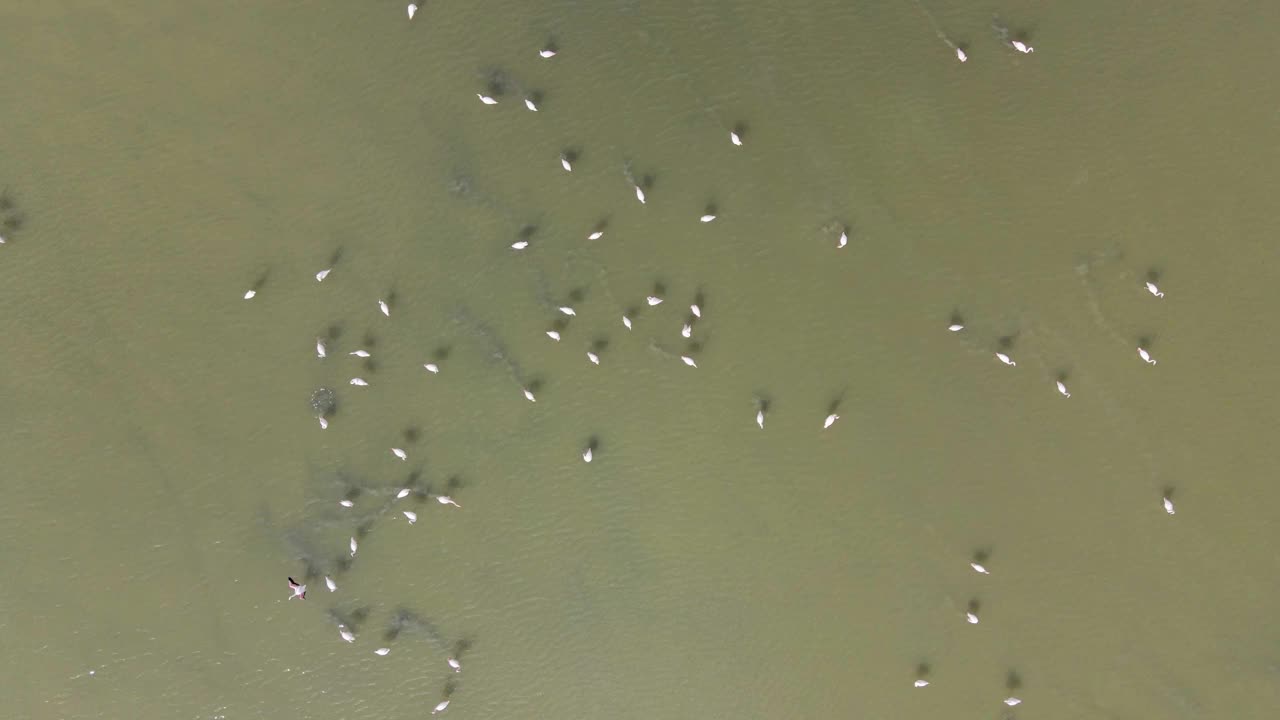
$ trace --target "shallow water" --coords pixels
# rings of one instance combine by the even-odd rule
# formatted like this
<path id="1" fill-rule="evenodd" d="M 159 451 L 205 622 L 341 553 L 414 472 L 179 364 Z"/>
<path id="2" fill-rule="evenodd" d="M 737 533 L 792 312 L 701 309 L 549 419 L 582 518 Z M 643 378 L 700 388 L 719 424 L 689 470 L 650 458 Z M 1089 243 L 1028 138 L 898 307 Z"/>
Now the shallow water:
<path id="1" fill-rule="evenodd" d="M 14 7 L 0 13 L 0 60 L 9 70 L 0 149 L 6 245 L 0 248 L 0 405 L 6 494 L 0 509 L 2 676 L 13 718 L 420 717 L 448 693 L 454 717 L 1003 717 L 1012 674 L 1021 718 L 1269 718 L 1280 703 L 1280 640 L 1269 613 L 1279 577 L 1271 466 L 1274 249 L 1274 87 L 1260 80 L 1280 9 L 1253 2 L 1198 8 L 1102 3 L 924 4 L 970 61 L 960 65 L 916 3 L 537 2 L 428 4 L 411 23 L 398 3 L 176 4 L 140 0 Z M 992 9 L 1038 49 L 1027 57 L 1001 46 L 990 26 Z M 334 388 L 339 406 L 322 432 L 308 402 L 316 387 Z M 700 295 L 691 370 L 679 327 Z M 308 601 L 289 603 L 285 579 L 310 569 Z M 546 337 L 566 301 L 576 308 L 557 345 Z M 496 77 L 504 91 L 495 107 L 474 98 Z M 974 551 L 989 552 L 990 577 L 967 568 Z M 1158 301 L 1141 288 L 1153 270 L 1168 296 Z M 424 492 L 450 492 L 462 510 L 431 503 Z M 1133 350 L 1142 337 L 1160 364 L 1145 366 Z M 627 177 L 652 179 L 643 207 Z M 336 617 L 357 630 L 354 646 L 340 641 Z M 753 424 L 758 398 L 769 402 L 765 431 Z M 541 93 L 540 113 L 520 107 L 524 92 Z M 444 658 L 462 648 L 463 673 L 451 674 Z M 547 61 L 535 53 L 551 37 L 562 53 Z M 564 150 L 578 153 L 572 175 L 558 167 Z M 994 360 L 1003 337 L 1016 369 Z M 527 251 L 507 248 L 529 226 Z M 932 685 L 912 689 L 921 662 Z M 390 502 L 408 481 L 420 494 Z M 1170 487 L 1179 513 L 1160 509 Z M 968 327 L 945 332 L 954 311 Z M 667 302 L 643 305 L 658 285 Z M 640 307 L 629 333 L 620 315 Z M 1073 397 L 1053 391 L 1063 373 Z"/>

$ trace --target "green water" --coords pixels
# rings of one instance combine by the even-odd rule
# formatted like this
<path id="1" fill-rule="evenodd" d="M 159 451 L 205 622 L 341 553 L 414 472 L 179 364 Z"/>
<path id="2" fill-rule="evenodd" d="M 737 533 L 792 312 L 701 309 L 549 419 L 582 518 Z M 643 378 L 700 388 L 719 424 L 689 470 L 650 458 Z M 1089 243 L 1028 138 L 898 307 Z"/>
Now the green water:
<path id="1" fill-rule="evenodd" d="M 400 3 L 131 2 L 18 3 L 0 11 L 0 182 L 10 203 L 0 256 L 0 441 L 5 493 L 0 508 L 0 695 L 8 718 L 421 718 L 448 693 L 455 718 L 1271 718 L 1280 704 L 1280 633 L 1273 622 L 1277 585 L 1273 322 L 1277 87 L 1267 76 L 1280 6 L 1242 2 L 1196 8 L 1158 3 L 925 3 L 946 35 L 969 50 L 962 66 L 915 2 L 433 2 L 410 23 Z M 1002 48 L 989 24 L 993 9 L 1033 41 L 1033 56 Z M 288 602 L 285 576 L 304 576 L 309 562 L 340 585 L 332 594 L 313 576 L 306 602 Z M 463 509 L 390 496 L 415 473 L 418 489 L 451 493 Z M 701 294 L 694 369 L 680 363 L 687 306 Z M 340 408 L 321 431 L 307 400 L 322 385 L 336 390 Z M 353 646 L 341 641 L 334 618 L 365 614 Z M 507 90 L 492 108 L 475 99 L 496 72 Z M 626 171 L 653 179 L 645 206 L 635 201 Z M 667 302 L 620 323 L 659 284 Z M 391 642 L 382 636 L 399 609 L 415 619 Z M 1016 710 L 1002 705 L 1010 672 L 1021 680 Z M 537 227 L 524 253 L 507 248 L 525 225 Z M 1148 271 L 1159 271 L 1163 301 L 1141 289 Z M 1141 336 L 1160 364 L 1147 367 L 1134 353 Z M 755 427 L 756 397 L 770 401 L 765 430 Z M 462 646 L 463 673 L 451 673 L 444 658 Z M 929 688 L 912 688 L 919 663 L 929 664 Z M 579 153 L 572 175 L 557 164 L 562 150 Z M 1016 369 L 993 359 L 1003 336 Z M 337 503 L 355 485 L 366 489 L 348 510 Z M 985 548 L 990 577 L 967 567 Z M 530 91 L 542 93 L 538 114 L 520 106 Z M 354 560 L 345 546 L 359 526 L 364 533 Z M 963 620 L 971 599 L 980 603 L 978 626 Z M 834 247 L 839 225 L 851 227 L 849 247 Z M 559 344 L 542 334 L 566 318 Z M 599 368 L 584 353 L 605 340 Z M 820 429 L 833 401 L 842 419 Z M 442 351 L 439 376 L 421 367 Z M 1170 486 L 1178 514 L 1160 509 Z M 560 56 L 536 56 L 551 37 Z M 968 327 L 945 331 L 954 310 Z M 1065 372 L 1071 399 L 1053 390 Z"/>

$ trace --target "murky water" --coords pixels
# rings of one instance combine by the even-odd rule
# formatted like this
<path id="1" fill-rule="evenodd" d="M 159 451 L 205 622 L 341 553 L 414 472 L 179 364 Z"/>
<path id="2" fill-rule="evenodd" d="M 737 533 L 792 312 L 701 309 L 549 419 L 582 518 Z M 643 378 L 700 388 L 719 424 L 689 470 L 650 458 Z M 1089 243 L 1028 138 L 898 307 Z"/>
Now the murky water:
<path id="1" fill-rule="evenodd" d="M 420 718 L 447 696 L 451 717 L 1270 718 L 1280 703 L 1280 637 L 1271 618 L 1280 573 L 1272 466 L 1275 249 L 1275 85 L 1265 80 L 1280 6 L 1242 2 L 1196 8 L 1140 3 L 803 3 L 645 2 L 427 3 L 411 23 L 393 2 L 180 4 L 140 1 L 15 6 L 0 13 L 0 64 L 7 69 L 2 136 L 0 438 L 6 491 L 0 507 L 0 673 L 8 718 Z M 1027 56 L 1003 46 L 990 26 L 992 9 L 1037 49 Z M 337 406 L 322 431 L 308 401 L 319 387 L 333 389 Z M 289 601 L 285 578 L 310 575 L 307 601 Z M 688 340 L 679 335 L 695 297 L 703 311 Z M 1157 300 L 1141 287 L 1150 272 L 1168 296 Z M 971 58 L 961 65 L 931 23 Z M 629 183 L 648 178 L 645 206 Z M 989 577 L 967 567 L 983 551 Z M 923 662 L 930 687 L 911 687 Z M 1136 357 L 1142 340 L 1160 364 Z"/>

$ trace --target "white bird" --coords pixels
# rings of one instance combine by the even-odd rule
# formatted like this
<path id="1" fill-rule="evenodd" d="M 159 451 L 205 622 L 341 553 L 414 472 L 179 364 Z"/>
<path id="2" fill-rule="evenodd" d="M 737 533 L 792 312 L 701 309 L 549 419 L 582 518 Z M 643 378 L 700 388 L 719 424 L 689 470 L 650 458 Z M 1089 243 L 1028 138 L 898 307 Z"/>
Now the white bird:
<path id="1" fill-rule="evenodd" d="M 288 599 L 291 600 L 296 598 L 305 600 L 306 590 L 307 586 L 304 584 L 299 584 L 290 577 L 288 580 L 288 585 L 292 593 Z"/>
<path id="2" fill-rule="evenodd" d="M 589 234 L 587 238 L 589 240 L 596 240 L 600 239 L 603 235 L 603 231 L 597 230 Z"/>
<path id="3" fill-rule="evenodd" d="M 525 240 L 520 240 L 511 244 L 511 248 L 515 250 L 523 250 L 529 246 L 529 242 Z"/>
<path id="4" fill-rule="evenodd" d="M 553 48 L 548 46 L 540 50 L 538 54 L 541 58 L 548 59 L 557 56 L 557 50 Z"/>
<path id="5" fill-rule="evenodd" d="M 645 204 L 647 199 L 643 190 L 638 184 L 634 186 L 635 193 L 637 198 L 641 204 Z"/>
<path id="6" fill-rule="evenodd" d="M 534 99 L 530 97 L 526 97 L 524 101 L 525 106 L 529 111 L 536 112 L 539 110 L 536 103 Z"/>
<path id="7" fill-rule="evenodd" d="M 1008 355 L 1002 352 L 998 352 L 994 354 L 1001 362 L 1009 366 L 1017 366 L 1016 362 L 1011 359 Z"/>
<path id="8" fill-rule="evenodd" d="M 368 351 L 361 349 L 347 353 L 350 355 L 362 358 L 366 358 L 370 357 L 370 353 Z"/>
<path id="9" fill-rule="evenodd" d="M 682 355 L 680 359 L 689 367 L 697 368 L 697 365 L 695 361 L 692 357 L 686 355 Z"/>
<path id="10" fill-rule="evenodd" d="M 1070 392 L 1067 389 L 1063 381 L 1059 380 L 1054 382 L 1057 389 L 1060 394 L 1065 397 L 1070 398 L 1071 396 Z"/>
<path id="11" fill-rule="evenodd" d="M 458 660 L 452 657 L 447 658 L 447 664 L 456 672 L 461 672 L 461 666 Z"/>
<path id="12" fill-rule="evenodd" d="M 738 146 L 742 146 L 743 144 L 742 140 L 739 134 L 735 131 L 730 131 L 730 139 L 733 145 Z"/>
<path id="13" fill-rule="evenodd" d="M 825 419 L 823 424 L 823 428 L 826 429 L 830 428 L 840 417 L 837 413 L 830 413 Z"/>
<path id="14" fill-rule="evenodd" d="M 325 583 L 327 587 L 330 592 L 336 592 L 337 588 L 337 584 L 331 577 L 326 575 L 324 578 Z"/>
<path id="15" fill-rule="evenodd" d="M 562 313 L 567 316 L 576 316 L 576 311 L 572 307 L 566 306 L 562 306 L 557 309 Z"/>
<path id="16" fill-rule="evenodd" d="M 316 350 L 318 358 L 323 358 L 327 357 L 327 353 L 325 344 L 321 338 L 316 338 Z"/>
<path id="17" fill-rule="evenodd" d="M 687 338 L 691 337 L 692 327 L 690 324 L 687 323 L 682 326 L 681 333 L 682 337 Z"/>
<path id="18" fill-rule="evenodd" d="M 405 487 L 398 491 L 396 498 L 397 500 L 402 499 L 406 497 L 412 493 L 411 488 Z"/>
<path id="19" fill-rule="evenodd" d="M 440 495 L 435 498 L 438 503 L 446 505 L 451 505 L 460 509 L 462 507 L 450 497 L 445 495 Z"/>
<path id="20" fill-rule="evenodd" d="M 423 365 L 426 370 L 434 374 L 439 374 L 440 370 L 438 365 L 434 363 L 427 363 Z"/>
<path id="21" fill-rule="evenodd" d="M 572 165 L 570 159 L 566 155 L 562 154 L 560 156 L 560 162 L 563 169 L 567 172 L 572 172 Z"/>
<path id="22" fill-rule="evenodd" d="M 363 379 L 358 377 L 354 377 L 349 381 L 351 385 L 358 386 L 366 386 L 369 384 Z"/>
<path id="23" fill-rule="evenodd" d="M 958 323 L 953 323 L 948 326 L 948 330 L 952 332 L 957 332 L 961 331 L 966 327 L 962 324 Z"/>
<path id="24" fill-rule="evenodd" d="M 922 688 L 927 686 L 931 683 L 923 678 L 914 680 L 914 687 L 918 688 Z"/>
<path id="25" fill-rule="evenodd" d="M 560 332 L 553 330 L 549 330 L 551 331 L 546 331 L 546 335 L 555 341 L 559 342 L 561 339 Z"/>
<path id="26" fill-rule="evenodd" d="M 255 290 L 249 290 L 244 294 L 243 299 L 248 300 L 253 298 L 257 295 Z"/>
<path id="27" fill-rule="evenodd" d="M 442 712 L 446 710 L 450 703 L 450 700 L 444 700 L 437 704 L 433 710 L 432 710 L 431 714 L 437 714 Z"/>
<path id="28" fill-rule="evenodd" d="M 599 365 L 600 361 L 598 355 L 591 351 L 589 351 L 586 353 L 589 360 L 592 364 Z"/>
<path id="29" fill-rule="evenodd" d="M 1003 703 L 1010 707 L 1019 705 L 1022 701 L 1018 698 L 1013 696 L 1011 696 L 1004 699 Z"/>
<path id="30" fill-rule="evenodd" d="M 351 508 L 354 506 L 354 502 L 349 499 L 344 499 L 339 501 L 340 506 L 347 508 Z"/>
<path id="31" fill-rule="evenodd" d="M 389 307 L 384 300 L 379 300 L 378 305 L 380 310 L 386 317 L 390 317 L 390 312 Z"/>
<path id="32" fill-rule="evenodd" d="M 384 656 L 388 655 L 391 651 L 389 647 L 383 647 L 375 650 L 375 654 L 380 656 Z"/>
<path id="33" fill-rule="evenodd" d="M 391 451 L 395 456 L 403 461 L 407 461 L 407 455 L 406 451 L 402 449 L 397 447 L 392 447 Z"/>
<path id="34" fill-rule="evenodd" d="M 413 19 L 419 7 L 415 4 L 411 3 L 407 5 L 407 11 L 408 17 L 411 21 Z"/>
<path id="35" fill-rule="evenodd" d="M 977 615 L 974 612 L 970 611 L 966 613 L 967 622 L 971 624 L 978 624 L 979 620 Z"/>
<path id="36" fill-rule="evenodd" d="M 626 315 L 622 316 L 622 321 L 627 330 L 632 330 L 632 322 L 630 318 Z"/>
<path id="37" fill-rule="evenodd" d="M 320 271 L 315 274 L 315 278 L 317 282 L 322 282 L 330 273 L 332 269 L 325 269 Z"/>
<path id="38" fill-rule="evenodd" d="M 345 626 L 339 625 L 339 629 L 340 637 L 345 641 L 349 643 L 354 643 L 355 639 L 355 635 L 348 629 Z"/>
<path id="39" fill-rule="evenodd" d="M 709 223 L 713 221 L 717 218 L 717 215 L 711 213 L 707 213 L 700 217 L 700 221 L 704 223 Z"/>
<path id="40" fill-rule="evenodd" d="M 1157 361 L 1153 359 L 1147 350 L 1141 347 L 1137 347 L 1137 352 L 1141 359 L 1151 365 L 1156 365 Z"/>
<path id="41" fill-rule="evenodd" d="M 409 525 L 415 524 L 417 520 L 417 514 L 412 511 L 402 511 L 402 514 L 407 518 Z"/>
<path id="42" fill-rule="evenodd" d="M 700 318 L 701 316 L 701 310 L 699 305 L 695 304 L 690 304 L 690 311 L 695 317 Z"/>
<path id="43" fill-rule="evenodd" d="M 762 409 L 758 411 L 756 417 L 756 422 L 760 429 L 764 429 L 765 417 L 764 411 Z"/>
<path id="44" fill-rule="evenodd" d="M 2 237 L 4 236 L 0 236 L 0 245 L 2 245 L 6 243 L 6 240 Z"/>
<path id="45" fill-rule="evenodd" d="M 536 402 L 536 399 L 532 391 L 526 388 L 522 388 L 525 398 L 531 402 Z"/>
<path id="46" fill-rule="evenodd" d="M 356 538 L 353 536 L 351 536 L 349 542 L 350 553 L 353 558 L 356 554 L 358 549 L 358 543 Z"/>
<path id="47" fill-rule="evenodd" d="M 656 296 L 651 295 L 646 297 L 647 305 L 652 306 L 656 306 L 662 303 L 663 299 Z"/>
<path id="48" fill-rule="evenodd" d="M 589 463 L 593 460 L 593 452 L 592 448 L 588 447 L 584 451 L 582 455 L 584 462 Z"/>
<path id="49" fill-rule="evenodd" d="M 1166 512 L 1171 515 L 1175 515 L 1175 510 L 1174 505 L 1171 499 L 1167 494 L 1163 498 L 1163 506 Z"/>
<path id="50" fill-rule="evenodd" d="M 985 568 L 985 566 L 977 562 L 971 562 L 970 565 L 975 571 L 981 574 L 988 575 L 991 573 Z"/>
<path id="51" fill-rule="evenodd" d="M 477 92 L 477 97 L 486 105 L 494 105 L 499 102 L 494 98 Z"/>
<path id="52" fill-rule="evenodd" d="M 967 61 L 967 56 L 963 49 L 956 47 L 955 50 L 956 55 L 960 62 L 963 63 Z"/>
<path id="53" fill-rule="evenodd" d="M 1019 40 L 1012 40 L 1011 45 L 1018 51 L 1024 54 L 1029 54 L 1034 52 L 1034 48 Z"/>
<path id="54" fill-rule="evenodd" d="M 839 250 L 847 246 L 848 240 L 847 230 L 842 230 L 838 240 L 837 246 Z"/>
<path id="55" fill-rule="evenodd" d="M 328 420 L 324 416 L 319 416 L 318 419 L 321 429 L 327 429 L 329 424 Z"/>
<path id="56" fill-rule="evenodd" d="M 1164 298 L 1164 293 L 1156 286 L 1154 282 L 1148 281 L 1145 284 L 1146 289 L 1154 296 L 1158 298 Z"/>

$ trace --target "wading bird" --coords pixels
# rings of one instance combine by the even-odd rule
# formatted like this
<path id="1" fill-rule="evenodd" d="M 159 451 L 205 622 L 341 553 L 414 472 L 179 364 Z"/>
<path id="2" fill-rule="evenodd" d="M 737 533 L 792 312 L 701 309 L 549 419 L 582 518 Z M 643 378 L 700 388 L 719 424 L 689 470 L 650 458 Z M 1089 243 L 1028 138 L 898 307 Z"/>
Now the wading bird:
<path id="1" fill-rule="evenodd" d="M 595 230 L 588 235 L 587 240 L 596 240 L 600 239 L 603 235 L 603 231 L 599 230 Z"/>
<path id="2" fill-rule="evenodd" d="M 627 315 L 623 315 L 622 321 L 627 330 L 632 330 L 632 321 Z"/>
<path id="3" fill-rule="evenodd" d="M 758 409 L 756 416 L 756 422 L 760 429 L 764 429 L 765 418 L 765 414 L 763 409 Z"/>
<path id="4" fill-rule="evenodd" d="M 921 688 L 926 687 L 930 684 L 929 681 L 922 678 L 914 680 L 913 686 L 917 688 Z"/>
<path id="5" fill-rule="evenodd" d="M 848 242 L 848 237 L 847 230 L 842 230 L 837 242 L 838 249 L 842 249 L 846 247 Z"/>
<path id="6" fill-rule="evenodd" d="M 548 46 L 541 49 L 538 53 L 541 58 L 548 59 L 556 56 L 558 51 L 554 47 Z"/>
<path id="7" fill-rule="evenodd" d="M 690 338 L 692 330 L 692 325 L 687 323 L 682 326 L 681 332 L 681 336 L 685 338 Z"/>
<path id="8" fill-rule="evenodd" d="M 407 487 L 406 487 L 397 492 L 396 498 L 397 500 L 402 499 L 410 495 L 412 491 Z"/>
<path id="9" fill-rule="evenodd" d="M 979 619 L 975 611 L 971 610 L 966 613 L 966 619 L 968 623 L 973 624 L 979 624 Z"/>

